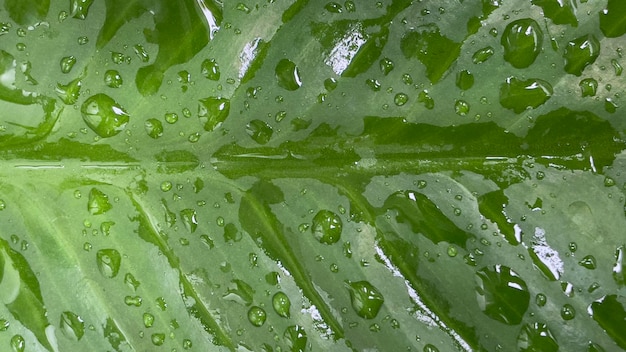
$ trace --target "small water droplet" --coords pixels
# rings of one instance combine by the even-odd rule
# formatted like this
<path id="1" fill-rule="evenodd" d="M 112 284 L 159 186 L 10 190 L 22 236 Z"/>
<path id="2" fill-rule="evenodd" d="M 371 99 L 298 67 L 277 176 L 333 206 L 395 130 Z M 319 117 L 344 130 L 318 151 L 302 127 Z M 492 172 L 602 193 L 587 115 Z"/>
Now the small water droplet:
<path id="1" fill-rule="evenodd" d="M 423 352 L 439 352 L 439 349 L 435 346 L 431 344 L 426 344 L 423 349 Z"/>
<path id="2" fill-rule="evenodd" d="M 125 296 L 124 301 L 127 306 L 131 306 L 140 307 L 142 304 L 142 298 L 139 296 L 133 296 L 127 295 L 129 296 Z"/>
<path id="3" fill-rule="evenodd" d="M 256 306 L 252 306 L 248 311 L 248 319 L 252 325 L 258 327 L 262 326 L 265 322 L 266 320 L 266 314 L 265 310 L 260 307 Z"/>
<path id="4" fill-rule="evenodd" d="M 195 232 L 197 228 L 198 225 L 197 214 L 196 210 L 192 209 L 184 209 L 180 211 L 180 215 L 184 225 L 187 230 L 191 233 Z"/>
<path id="5" fill-rule="evenodd" d="M 70 3 L 70 12 L 73 18 L 84 20 L 87 17 L 89 9 L 93 2 L 93 0 L 71 0 Z"/>
<path id="6" fill-rule="evenodd" d="M 384 302 L 384 297 L 377 288 L 367 281 L 360 281 L 356 282 L 346 282 L 346 286 L 349 292 L 352 306 L 356 313 L 361 317 L 365 319 L 371 319 L 375 318 Z"/>
<path id="7" fill-rule="evenodd" d="M 155 333 L 151 335 L 151 339 L 152 343 L 156 346 L 160 346 L 164 344 L 166 336 L 162 333 Z"/>
<path id="8" fill-rule="evenodd" d="M 290 300 L 286 294 L 279 290 L 272 298 L 272 304 L 275 311 L 279 316 L 286 318 L 290 318 L 290 310 L 291 304 Z"/>
<path id="9" fill-rule="evenodd" d="M 473 55 L 472 58 L 473 63 L 477 64 L 481 64 L 482 63 L 489 59 L 494 53 L 494 48 L 490 46 L 477 50 Z"/>
<path id="10" fill-rule="evenodd" d="M 456 100 L 455 103 L 454 108 L 457 115 L 461 116 L 465 116 L 469 113 L 470 109 L 470 104 L 463 100 Z"/>
<path id="11" fill-rule="evenodd" d="M 123 82 L 123 80 L 120 74 L 117 70 L 107 70 L 104 75 L 104 81 L 107 86 L 113 88 L 118 88 L 122 86 Z"/>
<path id="12" fill-rule="evenodd" d="M 0 321 L 0 332 L 3 332 L 7 330 L 10 326 L 10 322 L 7 320 L 3 318 L 1 318 Z"/>
<path id="13" fill-rule="evenodd" d="M 320 243 L 330 244 L 336 243 L 340 238 L 343 225 L 340 216 L 329 210 L 320 210 L 314 217 L 312 222 L 311 231 Z"/>
<path id="14" fill-rule="evenodd" d="M 379 81 L 374 79 L 367 79 L 365 82 L 366 84 L 371 90 L 376 91 L 380 91 L 381 87 L 381 85 Z"/>
<path id="15" fill-rule="evenodd" d="M 581 90 L 581 95 L 582 97 L 591 96 L 595 96 L 597 91 L 598 83 L 595 79 L 591 78 L 587 78 L 580 81 L 579 86 Z"/>
<path id="16" fill-rule="evenodd" d="M 596 261 L 595 257 L 591 255 L 588 255 L 578 262 L 578 264 L 588 269 L 592 270 L 596 268 Z"/>
<path id="17" fill-rule="evenodd" d="M 81 107 L 81 111 L 83 119 L 89 128 L 101 137 L 106 138 L 114 136 L 121 132 L 126 126 L 129 121 L 129 114 L 112 98 L 105 94 L 100 93 L 92 96 L 85 100 Z"/>
<path id="18" fill-rule="evenodd" d="M 429 95 L 428 91 L 424 90 L 425 91 L 421 91 L 418 95 L 418 102 L 421 102 L 427 109 L 431 110 L 434 108 L 435 104 L 434 99 Z"/>
<path id="19" fill-rule="evenodd" d="M 394 68 L 395 66 L 392 60 L 388 58 L 384 58 L 379 61 L 379 67 L 381 71 L 385 76 L 389 74 Z"/>
<path id="20" fill-rule="evenodd" d="M 137 44 L 133 46 L 133 48 L 135 53 L 142 62 L 146 63 L 150 61 L 149 55 L 143 46 L 144 45 L 138 44 Z"/>
<path id="21" fill-rule="evenodd" d="M 538 293 L 535 298 L 535 303 L 536 301 L 537 306 L 542 307 L 547 303 L 547 297 L 546 295 L 542 293 Z"/>
<path id="22" fill-rule="evenodd" d="M 75 341 L 79 341 L 84 335 L 85 328 L 83 319 L 79 316 L 74 313 L 69 311 L 64 311 L 61 315 L 59 326 L 63 334 L 68 338 Z"/>
<path id="23" fill-rule="evenodd" d="M 26 344 L 24 339 L 20 334 L 12 336 L 12 337 L 10 341 L 10 344 L 14 352 L 24 352 L 25 350 Z"/>
<path id="24" fill-rule="evenodd" d="M 564 304 L 561 309 L 560 314 L 563 320 L 570 320 L 574 319 L 576 314 L 575 310 L 573 306 L 569 304 Z"/>
<path id="25" fill-rule="evenodd" d="M 610 113 L 615 113 L 618 107 L 618 105 L 614 102 L 612 98 L 607 98 L 606 97 L 604 106 L 606 111 Z"/>
<path id="26" fill-rule="evenodd" d="M 263 121 L 258 119 L 254 119 L 249 122 L 246 127 L 246 131 L 251 138 L 258 143 L 262 145 L 268 143 L 271 138 L 273 134 L 273 128 L 267 123 Z"/>
<path id="27" fill-rule="evenodd" d="M 281 59 L 278 63 L 275 68 L 275 73 L 277 81 L 279 86 L 287 90 L 292 91 L 296 90 L 302 86 L 302 82 L 301 80 L 299 71 L 295 63 L 287 59 Z"/>
<path id="28" fill-rule="evenodd" d="M 356 11 L 356 7 L 355 3 L 351 0 L 348 0 L 344 2 L 344 6 L 348 12 L 354 12 Z"/>
<path id="29" fill-rule="evenodd" d="M 394 104 L 398 106 L 402 106 L 406 104 L 408 101 L 408 95 L 404 93 L 399 93 L 395 95 L 394 100 Z"/>
<path id="30" fill-rule="evenodd" d="M 202 62 L 201 67 L 201 74 L 208 79 L 213 81 L 217 81 L 219 80 L 221 75 L 220 68 L 218 64 L 215 59 L 211 58 L 213 59 L 207 59 Z"/>
<path id="31" fill-rule="evenodd" d="M 341 13 L 342 11 L 342 7 L 339 3 L 335 2 L 328 2 L 324 7 L 328 12 L 335 13 Z"/>
<path id="32" fill-rule="evenodd" d="M 76 62 L 76 58 L 73 56 L 66 56 L 68 57 L 63 57 L 60 62 L 61 72 L 65 74 L 69 73 L 72 69 Z"/>
<path id="33" fill-rule="evenodd" d="M 108 196 L 96 188 L 92 188 L 90 191 L 89 196 L 87 207 L 88 210 L 91 214 L 96 215 L 105 213 L 111 209 L 112 207 L 109 201 Z"/>
<path id="34" fill-rule="evenodd" d="M 474 76 L 470 71 L 466 70 L 461 70 L 457 75 L 456 81 L 456 85 L 459 89 L 463 90 L 467 90 L 471 88 L 473 86 L 474 82 Z"/>
<path id="35" fill-rule="evenodd" d="M 219 97 L 208 97 L 199 101 L 198 116 L 202 119 L 206 119 L 204 126 L 205 131 L 212 131 L 223 123 L 228 116 L 230 111 L 230 99 Z"/>
<path id="36" fill-rule="evenodd" d="M 568 73 L 580 76 L 585 68 L 589 65 L 595 62 L 600 53 L 600 43 L 594 35 L 584 35 L 567 43 L 563 56 L 565 63 L 564 70 Z"/>
<path id="37" fill-rule="evenodd" d="M 97 252 L 96 256 L 97 262 L 97 266 L 99 270 L 102 275 L 108 278 L 112 278 L 116 277 L 119 272 L 121 261 L 121 255 L 117 250 L 113 249 L 102 249 Z"/>

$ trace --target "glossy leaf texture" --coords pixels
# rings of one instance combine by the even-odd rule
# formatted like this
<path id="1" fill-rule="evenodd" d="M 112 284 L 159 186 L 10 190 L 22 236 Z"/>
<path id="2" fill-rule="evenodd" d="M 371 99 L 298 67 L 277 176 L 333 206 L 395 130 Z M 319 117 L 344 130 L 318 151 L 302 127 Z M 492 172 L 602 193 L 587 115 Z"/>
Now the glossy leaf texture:
<path id="1" fill-rule="evenodd" d="M 340 351 L 389 350 L 426 351 L 610 351 L 625 350 L 626 282 L 625 198 L 626 176 L 623 59 L 625 36 L 623 3 L 617 0 L 441 1 L 384 0 L 375 2 L 164 0 L 49 0 L 0 1 L 0 227 L 0 350 L 27 351 Z"/>

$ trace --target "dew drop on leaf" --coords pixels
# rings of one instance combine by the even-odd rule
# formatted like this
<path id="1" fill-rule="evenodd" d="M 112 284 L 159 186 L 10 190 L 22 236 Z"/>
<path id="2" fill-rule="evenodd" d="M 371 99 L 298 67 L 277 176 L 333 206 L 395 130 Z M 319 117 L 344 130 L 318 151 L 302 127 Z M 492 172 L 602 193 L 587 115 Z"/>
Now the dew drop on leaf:
<path id="1" fill-rule="evenodd" d="M 219 97 L 208 97 L 199 101 L 198 115 L 201 119 L 205 119 L 204 128 L 207 131 L 212 131 L 221 125 L 229 115 L 230 109 L 230 99 Z"/>
<path id="2" fill-rule="evenodd" d="M 584 257 L 577 263 L 580 265 L 588 269 L 592 270 L 596 268 L 596 261 L 595 257 L 591 255 L 588 255 Z"/>
<path id="3" fill-rule="evenodd" d="M 190 233 L 192 233 L 196 231 L 198 225 L 197 214 L 196 210 L 192 209 L 184 209 L 180 211 L 181 220 L 182 220 L 185 227 Z"/>
<path id="4" fill-rule="evenodd" d="M 266 319 L 266 314 L 265 310 L 260 307 L 256 306 L 252 306 L 248 311 L 248 319 L 251 324 L 257 327 L 261 326 L 265 323 Z"/>
<path id="5" fill-rule="evenodd" d="M 588 312 L 592 317 L 622 349 L 626 349 L 626 335 L 622 332 L 626 331 L 626 314 L 625 305 L 626 301 L 623 296 L 613 295 L 607 295 L 591 303 L 588 308 Z"/>
<path id="6" fill-rule="evenodd" d="M 561 309 L 560 314 L 563 320 L 569 320 L 574 319 L 576 314 L 575 310 L 573 306 L 569 304 L 564 304 Z"/>
<path id="7" fill-rule="evenodd" d="M 532 324 L 527 324 L 523 326 L 518 336 L 517 343 L 519 351 L 528 352 L 540 351 L 545 352 L 555 352 L 559 350 L 559 346 L 551 331 L 549 329 L 546 324 L 537 322 Z"/>
<path id="8" fill-rule="evenodd" d="M 85 329 L 84 322 L 82 318 L 74 313 L 69 311 L 66 311 L 61 314 L 60 323 L 59 322 L 60 329 L 65 336 L 70 339 L 76 341 L 80 340 L 84 335 Z"/>
<path id="9" fill-rule="evenodd" d="M 112 207 L 109 201 L 108 196 L 96 188 L 92 188 L 90 191 L 89 196 L 87 207 L 88 210 L 91 214 L 96 215 L 105 213 L 111 209 Z"/>
<path id="10" fill-rule="evenodd" d="M 92 96 L 85 100 L 81 107 L 81 111 L 83 119 L 89 128 L 101 137 L 106 138 L 114 136 L 121 132 L 126 126 L 129 121 L 129 115 L 115 100 L 106 94 L 101 93 Z"/>
<path id="11" fill-rule="evenodd" d="M 584 35 L 567 43 L 563 57 L 565 61 L 564 70 L 568 73 L 580 76 L 585 67 L 595 62 L 600 53 L 600 43 L 594 35 Z"/>
<path id="12" fill-rule="evenodd" d="M 463 100 L 456 100 L 454 106 L 455 113 L 460 116 L 465 116 L 469 113 L 470 109 L 470 104 Z"/>
<path id="13" fill-rule="evenodd" d="M 10 344 L 14 352 L 24 352 L 25 350 L 26 344 L 24 338 L 20 335 L 18 334 L 11 337 Z"/>
<path id="14" fill-rule="evenodd" d="M 389 74 L 394 68 L 395 66 L 392 60 L 388 58 L 382 58 L 379 63 L 379 67 L 381 71 L 385 76 Z"/>
<path id="15" fill-rule="evenodd" d="M 152 327 L 154 323 L 155 318 L 152 314 L 148 313 L 144 313 L 143 316 L 143 322 L 145 327 L 148 328 Z"/>
<path id="16" fill-rule="evenodd" d="M 284 339 L 285 339 L 292 352 L 305 352 L 307 345 L 307 335 L 303 327 L 296 325 L 287 327 L 284 334 Z"/>
<path id="17" fill-rule="evenodd" d="M 68 57 L 63 57 L 60 62 L 61 72 L 65 74 L 69 73 L 72 69 L 76 62 L 76 58 L 73 56 L 66 56 Z"/>
<path id="18" fill-rule="evenodd" d="M 300 76 L 299 71 L 295 63 L 287 59 L 281 59 L 278 63 L 275 68 L 275 73 L 277 81 L 279 86 L 287 90 L 292 91 L 297 90 L 302 84 Z"/>
<path id="19" fill-rule="evenodd" d="M 286 294 L 279 290 L 272 298 L 272 304 L 275 311 L 279 316 L 286 318 L 290 318 L 290 310 L 291 304 L 290 300 Z"/>
<path id="20" fill-rule="evenodd" d="M 154 118 L 152 118 L 145 121 L 144 125 L 147 135 L 155 140 L 163 135 L 163 127 L 162 122 Z"/>
<path id="21" fill-rule="evenodd" d="M 108 278 L 112 278 L 116 277 L 119 272 L 121 261 L 121 255 L 117 250 L 113 249 L 102 249 L 97 252 L 96 256 L 98 269 L 102 275 Z"/>
<path id="22" fill-rule="evenodd" d="M 435 346 L 431 344 L 426 344 L 423 349 L 423 352 L 439 352 L 439 349 Z"/>
<path id="23" fill-rule="evenodd" d="M 580 81 L 579 86 L 581 90 L 581 95 L 582 97 L 591 96 L 595 96 L 597 91 L 598 83 L 595 79 L 591 78 L 587 78 Z"/>
<path id="24" fill-rule="evenodd" d="M 626 265 L 625 261 L 626 250 L 626 246 L 622 245 L 617 248 L 615 252 L 615 262 L 612 270 L 613 272 L 613 277 L 616 283 L 622 288 L 626 283 Z"/>
<path id="25" fill-rule="evenodd" d="M 218 220 L 218 226 L 224 226 L 224 231 L 224 235 L 223 236 L 226 243 L 229 243 L 238 242 L 242 239 L 242 235 L 241 233 L 233 223 L 229 223 L 225 225 L 219 225 L 219 217 Z M 220 217 L 222 220 L 223 222 L 223 218 Z"/>
<path id="26" fill-rule="evenodd" d="M 268 143 L 271 138 L 273 134 L 273 130 L 271 126 L 265 122 L 258 119 L 254 119 L 247 124 L 246 129 L 247 133 L 253 140 L 262 145 Z"/>
<path id="27" fill-rule="evenodd" d="M 340 240 L 343 224 L 339 215 L 329 210 L 320 210 L 314 217 L 312 221 L 311 231 L 315 237 L 320 243 L 329 244 L 335 243 Z"/>
<path id="28" fill-rule="evenodd" d="M 515 325 L 520 323 L 529 306 L 530 296 L 527 285 L 523 279 L 516 273 L 507 266 L 497 265 L 491 268 L 485 267 L 476 272 L 476 281 L 477 285 L 476 290 L 478 303 L 481 310 L 489 317 L 509 325 Z"/>
<path id="29" fill-rule="evenodd" d="M 346 286 L 349 292 L 352 306 L 356 313 L 361 317 L 365 319 L 371 319 L 375 318 L 384 302 L 384 297 L 377 288 L 367 281 L 360 281 L 356 282 L 346 282 Z"/>
<path id="30" fill-rule="evenodd" d="M 150 60 L 149 55 L 143 46 L 144 45 L 138 44 L 137 44 L 133 46 L 133 48 L 135 53 L 142 62 L 146 63 Z"/>
<path id="31" fill-rule="evenodd" d="M 70 3 L 70 13 L 73 18 L 84 20 L 87 17 L 89 9 L 93 2 L 93 0 L 71 0 Z"/>
<path id="32" fill-rule="evenodd" d="M 164 344 L 165 340 L 165 334 L 163 333 L 155 333 L 151 335 L 151 339 L 152 343 L 156 346 L 160 346 Z"/>
<path id="33" fill-rule="evenodd" d="M 599 12 L 600 22 L 600 29 L 605 36 L 611 38 L 616 38 L 626 34 L 626 21 L 624 21 L 624 13 L 626 13 L 626 3 L 622 0 L 608 0 L 607 7 Z"/>
<path id="34" fill-rule="evenodd" d="M 527 107 L 535 108 L 545 103 L 553 94 L 553 88 L 548 82 L 538 79 L 534 79 L 520 80 L 515 77 L 508 77 L 505 82 L 500 86 L 500 104 L 505 108 L 513 110 L 516 113 L 522 113 Z"/>
<path id="35" fill-rule="evenodd" d="M 215 59 L 211 58 L 213 59 L 206 59 L 202 62 L 201 67 L 201 74 L 208 79 L 213 81 L 217 81 L 219 80 L 221 75 L 220 68 L 218 64 Z"/>
<path id="36" fill-rule="evenodd" d="M 423 103 L 423 104 L 427 109 L 431 110 L 434 108 L 435 104 L 434 99 L 429 95 L 428 91 L 424 90 L 425 91 L 421 91 L 418 95 L 418 102 Z"/>
<path id="37" fill-rule="evenodd" d="M 543 40 L 543 34 L 538 24 L 534 19 L 526 18 L 514 21 L 508 24 L 504 31 L 501 39 L 501 43 L 504 49 L 504 59 L 516 68 L 525 68 L 531 65 L 535 60 L 541 51 Z"/>
<path id="38" fill-rule="evenodd" d="M 474 76 L 470 71 L 466 70 L 462 70 L 457 74 L 456 81 L 456 85 L 459 89 L 463 90 L 467 90 L 471 88 L 474 84 Z"/>
<path id="39" fill-rule="evenodd" d="M 536 302 L 537 306 L 542 307 L 547 303 L 547 297 L 546 295 L 542 293 L 538 293 L 535 298 L 535 304 Z"/>
<path id="40" fill-rule="evenodd" d="M 472 61 L 476 64 L 480 64 L 484 62 L 490 58 L 494 53 L 494 48 L 490 46 L 479 49 L 475 52 L 472 57 Z"/>
<path id="41" fill-rule="evenodd" d="M 10 322 L 7 320 L 3 318 L 1 318 L 0 321 L 0 332 L 3 332 L 7 330 L 10 326 Z"/>
<path id="42" fill-rule="evenodd" d="M 394 104 L 398 106 L 402 106 L 406 104 L 408 101 L 408 95 L 404 93 L 399 93 L 395 95 L 394 100 Z"/>
<path id="43" fill-rule="evenodd" d="M 122 86 L 123 82 L 123 80 L 120 74 L 117 70 L 107 70 L 104 75 L 104 82 L 108 87 L 113 88 L 118 88 Z"/>

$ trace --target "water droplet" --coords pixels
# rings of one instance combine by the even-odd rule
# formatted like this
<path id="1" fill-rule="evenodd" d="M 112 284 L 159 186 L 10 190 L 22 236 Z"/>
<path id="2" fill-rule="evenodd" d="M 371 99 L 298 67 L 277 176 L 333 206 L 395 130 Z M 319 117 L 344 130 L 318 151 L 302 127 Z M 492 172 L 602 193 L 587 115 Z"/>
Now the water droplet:
<path id="1" fill-rule="evenodd" d="M 127 273 L 124 278 L 124 282 L 130 287 L 134 290 L 137 290 L 138 286 L 139 288 L 140 283 L 131 273 Z"/>
<path id="2" fill-rule="evenodd" d="M 263 325 L 265 323 L 266 319 L 266 314 L 265 310 L 257 306 L 252 306 L 248 311 L 248 319 L 253 326 L 259 327 Z"/>
<path id="3" fill-rule="evenodd" d="M 456 247 L 452 245 L 449 245 L 447 251 L 448 256 L 453 257 L 455 257 L 458 253 L 458 251 Z"/>
<path id="4" fill-rule="evenodd" d="M 561 309 L 560 314 L 563 320 L 570 320 L 574 319 L 576 314 L 575 310 L 573 306 L 569 304 L 564 304 Z"/>
<path id="5" fill-rule="evenodd" d="M 55 91 L 59 97 L 65 104 L 70 105 L 75 104 L 79 97 L 81 86 L 82 88 L 82 77 L 77 78 L 64 85 L 58 82 Z"/>
<path id="6" fill-rule="evenodd" d="M 334 78 L 328 78 L 324 80 L 324 86 L 326 90 L 330 92 L 331 91 L 335 90 L 338 84 L 337 80 Z"/>
<path id="7" fill-rule="evenodd" d="M 532 351 L 553 352 L 557 352 L 559 348 L 558 344 L 552 333 L 545 324 L 537 322 L 533 324 L 526 324 L 521 330 L 518 336 L 517 344 L 520 351 Z"/>
<path id="8" fill-rule="evenodd" d="M 246 131 L 251 138 L 258 143 L 262 145 L 268 143 L 271 138 L 273 134 L 273 130 L 271 126 L 265 122 L 258 119 L 254 119 L 248 123 L 246 127 Z"/>
<path id="9" fill-rule="evenodd" d="M 212 131 L 223 123 L 228 116 L 230 111 L 230 99 L 219 97 L 208 97 L 200 100 L 198 111 L 198 116 L 202 119 L 206 119 L 204 126 L 205 131 Z"/>
<path id="10" fill-rule="evenodd" d="M 183 347 L 186 351 L 187 350 L 191 349 L 193 345 L 191 340 L 187 339 L 184 339 L 183 342 Z"/>
<path id="11" fill-rule="evenodd" d="M 6 202 L 2 199 L 0 199 L 0 211 L 4 210 L 5 208 L 6 210 Z"/>
<path id="12" fill-rule="evenodd" d="M 160 186 L 160 188 L 163 192 L 167 192 L 171 190 L 173 186 L 172 182 L 168 181 L 163 181 Z"/>
<path id="13" fill-rule="evenodd" d="M 307 345 L 307 335 L 303 327 L 298 325 L 289 326 L 285 331 L 284 337 L 292 352 L 305 352 Z"/>
<path id="14" fill-rule="evenodd" d="M 125 56 L 123 53 L 117 52 L 111 52 L 111 60 L 116 64 L 122 64 L 125 60 Z"/>
<path id="15" fill-rule="evenodd" d="M 366 84 L 371 90 L 376 91 L 380 91 L 381 87 L 381 85 L 379 81 L 374 79 L 367 79 L 365 82 Z"/>
<path id="16" fill-rule="evenodd" d="M 543 34 L 538 24 L 534 19 L 526 18 L 514 21 L 508 24 L 504 31 L 501 40 L 501 44 L 504 49 L 504 59 L 514 67 L 519 68 L 525 68 L 529 66 L 534 62 L 541 51 L 543 40 Z"/>
<path id="17" fill-rule="evenodd" d="M 626 314 L 624 297 L 613 294 L 603 297 L 593 302 L 588 308 L 588 312 L 600 326 L 622 349 L 626 349 L 626 340 L 624 337 L 624 331 L 626 331 Z"/>
<path id="18" fill-rule="evenodd" d="M 144 313 L 143 316 L 143 322 L 145 327 L 148 328 L 152 327 L 154 323 L 155 318 L 152 314 L 148 313 Z"/>
<path id="19" fill-rule="evenodd" d="M 470 104 L 463 100 L 456 100 L 454 106 L 455 111 L 457 115 L 461 116 L 465 116 L 469 113 L 470 109 Z"/>
<path id="20" fill-rule="evenodd" d="M 582 97 L 591 96 L 595 96 L 597 91 L 598 83 L 595 79 L 591 78 L 587 78 L 580 81 L 579 86 L 581 90 L 581 95 Z"/>
<path id="21" fill-rule="evenodd" d="M 160 346 L 164 344 L 166 335 L 162 333 L 155 333 L 151 335 L 151 339 L 152 343 L 156 346 Z"/>
<path id="22" fill-rule="evenodd" d="M 290 318 L 290 310 L 291 304 L 290 300 L 286 294 L 280 291 L 272 296 L 272 304 L 275 311 L 279 316 L 286 318 Z"/>
<path id="23" fill-rule="evenodd" d="M 120 74 L 117 70 L 107 70 L 104 75 L 104 82 L 108 87 L 113 88 L 118 88 L 122 86 L 123 82 L 123 80 Z"/>
<path id="24" fill-rule="evenodd" d="M 69 73 L 72 69 L 76 62 L 76 58 L 73 56 L 66 56 L 68 57 L 63 57 L 60 61 L 61 72 L 65 74 Z"/>
<path id="25" fill-rule="evenodd" d="M 610 98 L 607 98 L 606 97 L 604 106 L 606 111 L 610 113 L 615 113 L 618 107 L 618 105 Z"/>
<path id="26" fill-rule="evenodd" d="M 125 127 L 129 121 L 129 115 L 117 102 L 107 95 L 101 93 L 92 96 L 85 100 L 81 107 L 82 116 L 88 127 L 101 137 L 106 138 L 114 136 L 121 132 Z"/>
<path id="27" fill-rule="evenodd" d="M 146 63 L 150 61 L 149 55 L 143 46 L 144 45 L 138 44 L 137 44 L 133 46 L 133 48 L 135 53 L 142 62 Z"/>
<path id="28" fill-rule="evenodd" d="M 24 338 L 20 335 L 13 335 L 10 341 L 10 344 L 14 352 L 24 352 L 26 346 Z"/>
<path id="29" fill-rule="evenodd" d="M 504 107 L 512 110 L 516 113 L 522 113 L 527 107 L 535 108 L 543 104 L 552 96 L 553 90 L 552 86 L 546 81 L 538 79 L 534 79 L 520 80 L 515 77 L 508 77 L 505 83 L 502 84 L 500 88 L 500 104 Z"/>
<path id="30" fill-rule="evenodd" d="M 187 230 L 191 233 L 195 232 L 197 228 L 198 225 L 197 214 L 196 210 L 192 209 L 184 209 L 180 211 L 180 215 L 184 225 Z"/>
<path id="31" fill-rule="evenodd" d="M 217 81 L 219 80 L 221 75 L 220 68 L 218 64 L 215 59 L 211 58 L 213 59 L 207 59 L 202 62 L 201 67 L 201 74 L 208 79 L 213 81 Z"/>
<path id="32" fill-rule="evenodd" d="M 234 224 L 230 223 L 229 223 L 225 225 L 224 230 L 224 241 L 227 243 L 238 242 L 242 239 L 242 235 L 241 233 Z M 219 223 L 219 217 L 218 220 L 218 226 L 220 226 Z"/>
<path id="33" fill-rule="evenodd" d="M 434 109 L 435 104 L 434 99 L 429 95 L 428 91 L 424 90 L 419 93 L 418 98 L 418 102 L 423 103 L 426 108 L 430 110 Z"/>
<path id="34" fill-rule="evenodd" d="M 384 58 L 379 61 L 379 67 L 381 71 L 384 75 L 388 75 L 394 68 L 395 66 L 392 60 L 388 58 Z"/>
<path id="35" fill-rule="evenodd" d="M 423 352 L 439 352 L 439 349 L 433 345 L 431 344 L 426 344 L 423 349 Z"/>
<path id="36" fill-rule="evenodd" d="M 395 105 L 400 106 L 401 106 L 405 105 L 408 101 L 408 95 L 404 93 L 399 93 L 395 95 L 394 100 Z"/>
<path id="37" fill-rule="evenodd" d="M 494 48 L 490 46 L 477 50 L 473 55 L 472 58 L 473 63 L 478 64 L 480 64 L 484 62 L 490 58 L 494 53 Z"/>
<path id="38" fill-rule="evenodd" d="M 121 261 L 121 255 L 117 250 L 113 249 L 102 249 L 97 252 L 96 256 L 97 262 L 97 266 L 99 270 L 102 275 L 108 278 L 112 278 L 116 277 L 119 272 Z"/>
<path id="39" fill-rule="evenodd" d="M 335 13 L 341 13 L 342 11 L 342 7 L 339 3 L 333 2 L 328 2 L 324 7 L 328 12 Z"/>
<path id="40" fill-rule="evenodd" d="M 162 136 L 163 134 L 163 126 L 162 124 L 159 120 L 152 118 L 145 121 L 144 125 L 146 132 L 151 138 L 156 139 Z"/>
<path id="41" fill-rule="evenodd" d="M 613 272 L 613 277 L 616 283 L 621 287 L 626 284 L 626 264 L 624 261 L 626 253 L 626 246 L 622 245 L 617 248 L 615 252 L 615 263 L 612 270 Z"/>
<path id="42" fill-rule="evenodd" d="M 345 1 L 344 6 L 348 12 L 355 12 L 356 10 L 356 6 L 354 2 L 350 0 L 346 0 L 348 1 Z"/>
<path id="43" fill-rule="evenodd" d="M 520 323 L 529 306 L 530 294 L 527 286 L 524 280 L 520 278 L 518 274 L 513 271 L 508 267 L 500 265 L 496 265 L 492 268 L 482 268 L 476 272 L 476 279 L 477 285 L 476 290 L 478 303 L 482 311 L 491 318 L 510 325 L 515 325 Z"/>
<path id="44" fill-rule="evenodd" d="M 568 42 L 563 55 L 565 62 L 564 70 L 568 73 L 580 76 L 585 68 L 589 65 L 595 62 L 600 53 L 600 43 L 594 35 L 585 35 Z"/>
<path id="45" fill-rule="evenodd" d="M 461 70 L 457 75 L 456 81 L 456 85 L 459 89 L 463 90 L 467 90 L 471 88 L 473 86 L 474 82 L 474 76 L 470 71 L 466 70 Z"/>
<path id="46" fill-rule="evenodd" d="M 547 303 L 547 299 L 546 295 L 542 293 L 538 293 L 535 298 L 535 303 L 536 301 L 537 306 L 542 307 Z"/>
<path id="47" fill-rule="evenodd" d="M 74 18 L 83 20 L 87 17 L 89 9 L 93 2 L 93 0 L 71 0 L 70 5 L 70 12 L 71 14 Z"/>
<path id="48" fill-rule="evenodd" d="M 346 286 L 350 294 L 352 307 L 359 316 L 365 319 L 371 319 L 375 318 L 384 302 L 384 297 L 377 288 L 367 281 L 359 281 L 357 282 L 346 282 Z"/>
<path id="49" fill-rule="evenodd" d="M 89 212 L 94 215 L 102 214 L 110 210 L 112 207 L 108 199 L 108 196 L 96 188 L 91 188 L 89 195 L 89 200 L 87 206 Z"/>
<path id="50" fill-rule="evenodd" d="M 287 59 L 281 59 L 278 63 L 275 68 L 275 73 L 277 81 L 279 86 L 287 90 L 292 91 L 297 90 L 302 84 L 300 76 L 299 71 L 295 63 Z"/>
<path id="51" fill-rule="evenodd" d="M 624 20 L 624 13 L 626 13 L 626 3 L 621 0 L 608 0 L 607 7 L 599 12 L 600 22 L 600 29 L 605 36 L 611 38 L 616 38 L 626 34 L 626 23 Z"/>
<path id="52" fill-rule="evenodd" d="M 336 243 L 340 238 L 343 224 L 339 215 L 329 210 L 320 210 L 314 217 L 312 221 L 311 231 L 320 243 L 329 244 Z"/>
<path id="53" fill-rule="evenodd" d="M 592 270 L 596 268 L 596 261 L 595 257 L 591 255 L 588 255 L 578 262 L 578 264 L 588 269 Z"/>
<path id="54" fill-rule="evenodd" d="M 75 341 L 79 341 L 84 335 L 85 328 L 83 319 L 74 313 L 69 311 L 66 311 L 61 314 L 59 326 L 63 334 L 68 338 Z"/>
<path id="55" fill-rule="evenodd" d="M 80 36 L 78 39 L 78 44 L 81 45 L 85 45 L 89 43 L 89 40 L 87 36 Z"/>

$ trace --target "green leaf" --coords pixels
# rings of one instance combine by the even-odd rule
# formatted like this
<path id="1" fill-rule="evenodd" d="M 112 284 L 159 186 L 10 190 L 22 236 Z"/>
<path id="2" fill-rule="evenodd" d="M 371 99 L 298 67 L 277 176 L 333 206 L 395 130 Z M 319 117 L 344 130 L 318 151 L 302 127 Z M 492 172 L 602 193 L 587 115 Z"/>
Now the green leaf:
<path id="1" fill-rule="evenodd" d="M 0 239 L 0 351 L 318 351 L 406 350 L 421 351 L 624 351 L 626 187 L 626 122 L 621 118 L 626 92 L 623 77 L 624 8 L 621 1 L 532 1 L 452 0 L 430 1 L 386 0 L 375 2 L 338 1 L 90 0 L 0 1 Z"/>

